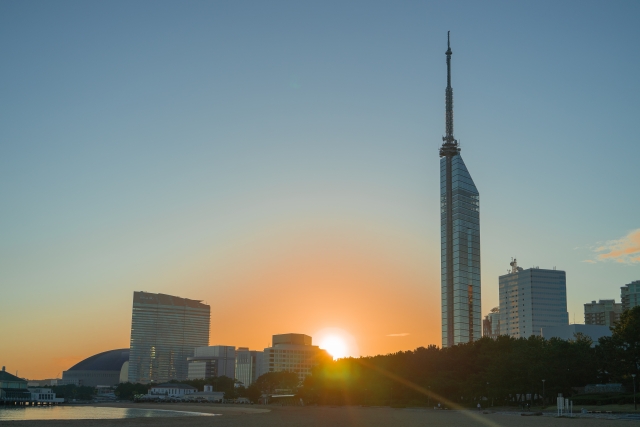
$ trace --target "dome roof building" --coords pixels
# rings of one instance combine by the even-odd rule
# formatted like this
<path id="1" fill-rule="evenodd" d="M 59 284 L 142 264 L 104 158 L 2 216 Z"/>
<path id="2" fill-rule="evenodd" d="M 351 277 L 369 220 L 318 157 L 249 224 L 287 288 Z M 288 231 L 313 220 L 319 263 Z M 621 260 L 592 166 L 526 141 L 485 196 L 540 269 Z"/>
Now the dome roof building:
<path id="1" fill-rule="evenodd" d="M 76 364 L 63 373 L 63 383 L 72 383 L 81 386 L 116 385 L 121 382 L 126 382 L 127 375 L 122 376 L 120 372 L 128 370 L 129 348 L 106 351 L 89 357 Z"/>

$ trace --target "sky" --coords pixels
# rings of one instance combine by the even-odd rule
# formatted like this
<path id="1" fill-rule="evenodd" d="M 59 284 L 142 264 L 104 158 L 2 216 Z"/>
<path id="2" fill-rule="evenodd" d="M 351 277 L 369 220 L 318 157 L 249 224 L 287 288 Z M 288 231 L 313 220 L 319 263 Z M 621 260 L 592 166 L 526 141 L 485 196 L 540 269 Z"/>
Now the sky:
<path id="1" fill-rule="evenodd" d="M 556 1 L 489 2 L 269 1 L 4 1 L 0 3 L 0 323 L 0 364 L 23 378 L 51 378 L 94 353 L 129 346 L 133 290 L 162 293 L 206 301 L 212 312 L 210 343 L 263 349 L 277 333 L 295 332 L 318 336 L 321 331 L 339 330 L 350 337 L 350 355 L 376 355 L 440 343 L 439 148 L 444 131 L 445 58 L 447 30 L 451 32 L 455 127 L 465 162 L 480 192 L 483 314 L 498 304 L 498 276 L 505 273 L 513 256 L 523 266 L 566 270 L 569 320 L 583 322 L 583 304 L 592 300 L 620 298 L 620 287 L 640 277 L 639 162 L 640 72 L 638 2 Z"/>

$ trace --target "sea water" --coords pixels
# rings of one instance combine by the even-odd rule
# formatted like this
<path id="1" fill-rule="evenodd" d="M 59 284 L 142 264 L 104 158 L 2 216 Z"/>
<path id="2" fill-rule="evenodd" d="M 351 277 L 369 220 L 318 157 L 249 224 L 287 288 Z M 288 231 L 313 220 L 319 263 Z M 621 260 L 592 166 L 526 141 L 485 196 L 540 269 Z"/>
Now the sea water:
<path id="1" fill-rule="evenodd" d="M 11 420 L 55 420 L 78 419 L 114 419 L 148 417 L 173 417 L 196 416 L 211 416 L 219 414 L 211 414 L 194 412 L 152 409 L 124 408 L 81 406 L 47 406 L 37 407 L 14 406 L 12 407 L 0 407 L 0 421 Z"/>

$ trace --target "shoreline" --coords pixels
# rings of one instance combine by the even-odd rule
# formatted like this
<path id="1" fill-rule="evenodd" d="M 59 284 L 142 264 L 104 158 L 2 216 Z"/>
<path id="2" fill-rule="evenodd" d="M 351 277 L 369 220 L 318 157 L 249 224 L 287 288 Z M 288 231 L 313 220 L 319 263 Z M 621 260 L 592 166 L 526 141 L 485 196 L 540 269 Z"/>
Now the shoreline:
<path id="1" fill-rule="evenodd" d="M 198 403 L 150 403 L 142 402 L 138 403 L 130 402 L 109 402 L 107 403 L 94 403 L 82 405 L 82 406 L 101 407 L 108 407 L 130 409 L 139 409 L 162 410 L 183 412 L 202 413 L 220 415 L 231 415 L 254 414 L 258 414 L 271 412 L 271 409 L 265 408 L 255 408 L 256 405 L 230 405 L 220 404 Z"/>
<path id="2" fill-rule="evenodd" d="M 630 416 L 635 418 L 601 416 L 582 416 L 571 418 L 557 418 L 552 411 L 545 411 L 544 416 L 521 416 L 527 412 L 512 411 L 516 408 L 494 408 L 512 410 L 474 410 L 435 410 L 423 407 L 405 408 L 348 406 L 284 406 L 160 403 L 109 402 L 92 404 L 70 405 L 77 406 L 103 408 L 143 409 L 211 414 L 217 414 L 223 416 L 191 416 L 149 417 L 110 419 L 46 420 L 2 421 L 3 427 L 168 427 L 187 425 L 194 427 L 352 427 L 423 427 L 427 424 L 431 427 L 467 426 L 472 427 L 504 427 L 516 425 L 520 427 L 575 427 L 578 417 L 580 426 L 595 427 L 610 427 L 623 420 L 640 421 L 640 414 Z"/>

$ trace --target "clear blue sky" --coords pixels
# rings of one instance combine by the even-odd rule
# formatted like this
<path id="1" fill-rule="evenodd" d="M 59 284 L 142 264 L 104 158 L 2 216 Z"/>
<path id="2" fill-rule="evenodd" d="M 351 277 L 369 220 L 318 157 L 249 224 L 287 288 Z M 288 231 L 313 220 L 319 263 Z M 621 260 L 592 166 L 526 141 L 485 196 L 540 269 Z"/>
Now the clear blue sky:
<path id="1" fill-rule="evenodd" d="M 33 310 L 55 318 L 72 301 L 96 298 L 98 306 L 130 305 L 132 289 L 169 292 L 178 282 L 183 296 L 196 297 L 188 279 L 177 274 L 157 289 L 152 286 L 168 265 L 194 272 L 186 253 L 224 254 L 243 237 L 281 223 L 348 219 L 354 223 L 380 224 L 415 238 L 415 258 L 424 260 L 424 275 L 439 293 L 439 147 L 444 129 L 444 108 L 446 32 L 451 30 L 456 137 L 461 141 L 463 157 L 481 194 L 483 313 L 498 303 L 498 275 L 506 271 L 512 255 L 523 265 L 567 270 L 570 318 L 582 321 L 582 304 L 597 298 L 619 298 L 619 287 L 640 277 L 640 263 L 599 261 L 592 249 L 604 242 L 621 238 L 640 227 L 639 159 L 640 91 L 640 3 L 628 1 L 431 2 L 161 1 L 5 1 L 0 2 L 0 307 L 0 319 Z"/>

